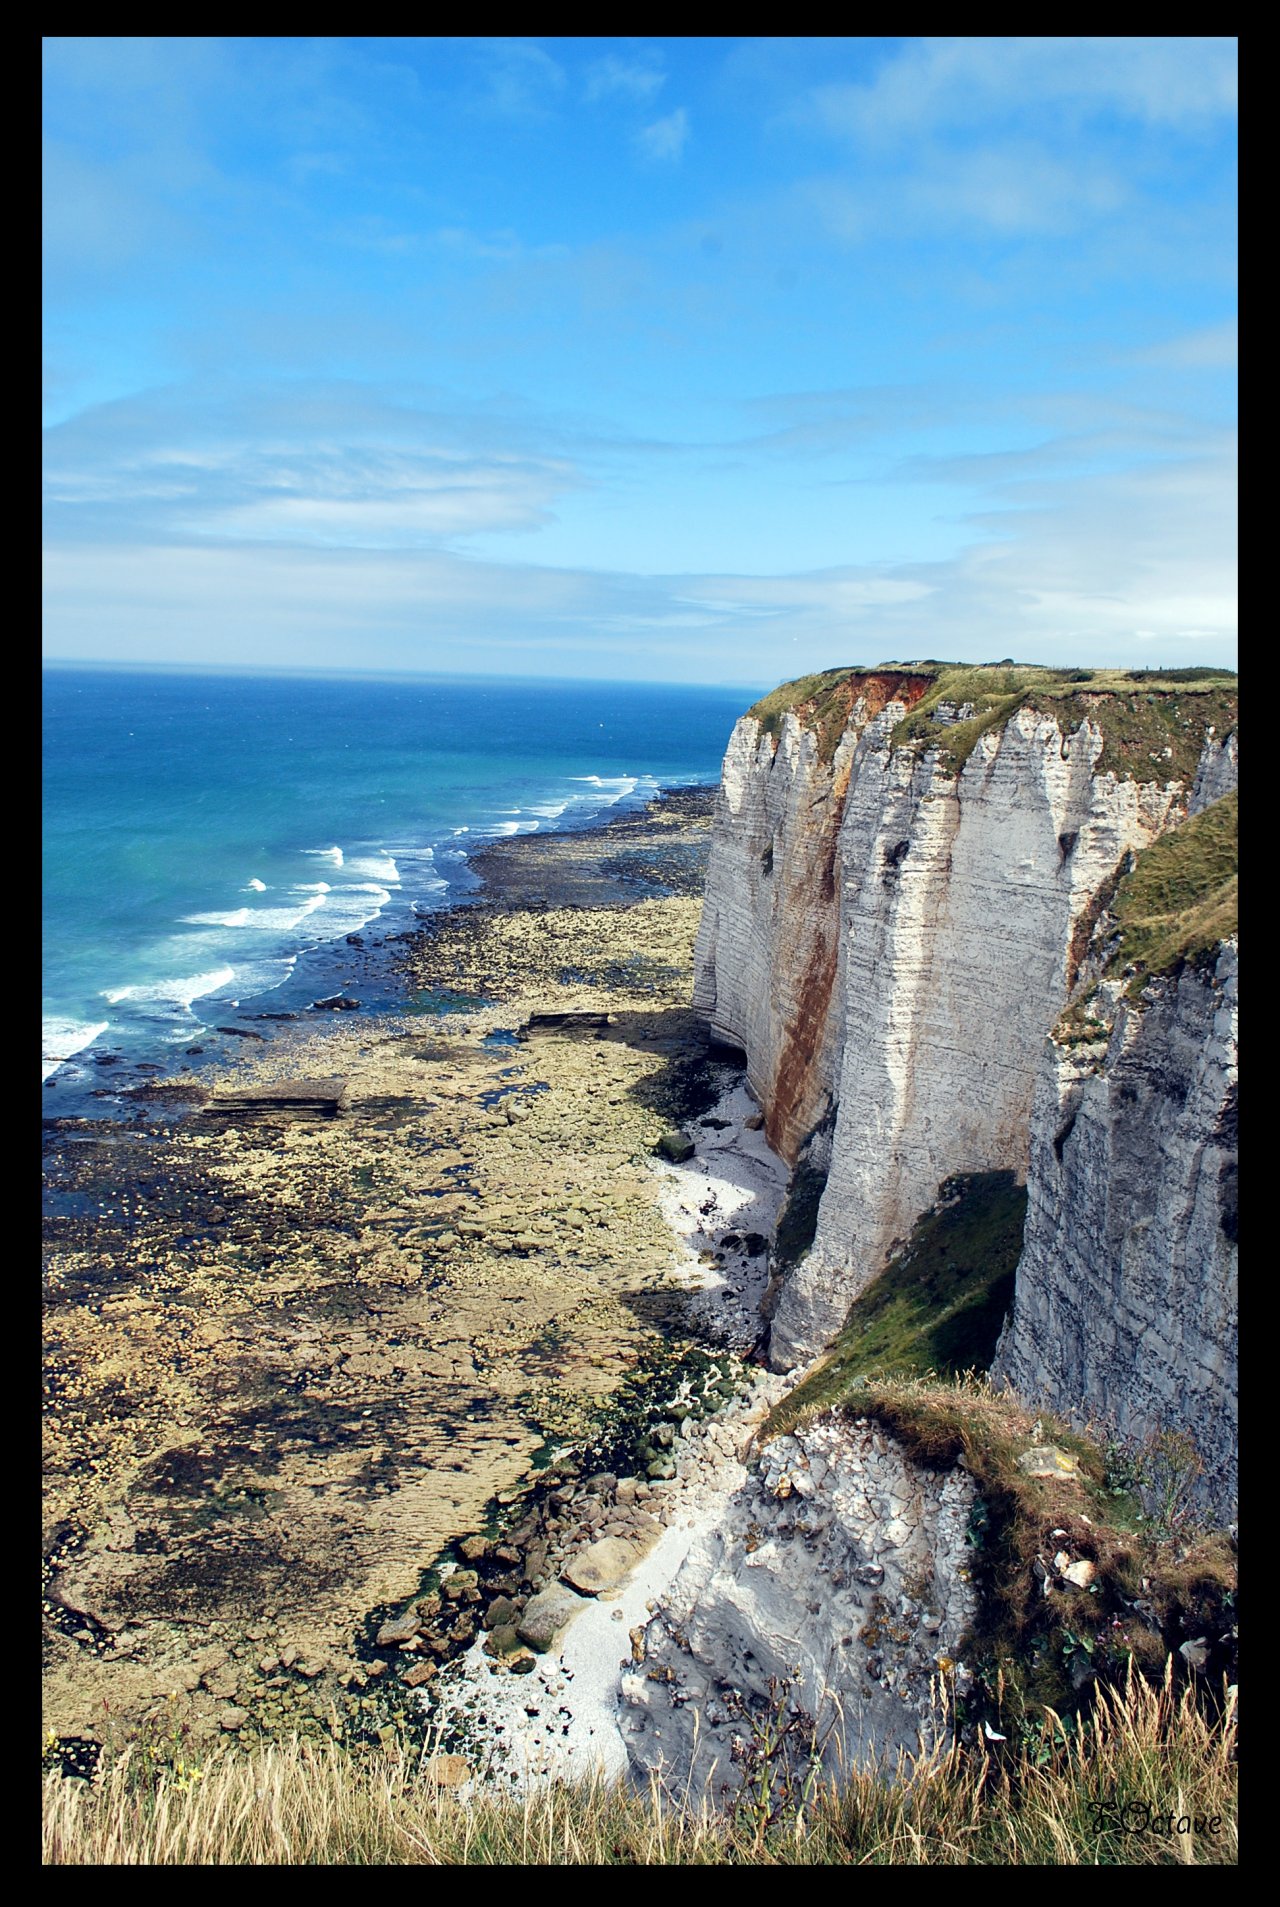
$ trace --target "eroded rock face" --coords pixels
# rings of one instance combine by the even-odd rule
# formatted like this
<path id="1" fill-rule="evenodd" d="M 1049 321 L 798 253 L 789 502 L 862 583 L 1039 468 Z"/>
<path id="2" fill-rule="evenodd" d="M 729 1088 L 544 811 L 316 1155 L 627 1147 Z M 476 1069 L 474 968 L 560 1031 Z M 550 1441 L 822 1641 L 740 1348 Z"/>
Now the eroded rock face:
<path id="1" fill-rule="evenodd" d="M 793 712 L 783 718 L 776 746 L 753 717 L 738 722 L 726 757 L 695 963 L 694 1004 L 720 1036 L 744 1047 L 772 1145 L 793 1164 L 807 1136 L 835 1106 L 829 1169 L 811 1248 L 778 1291 L 770 1351 L 776 1368 L 788 1368 L 821 1349 L 949 1174 L 1025 1167 L 1036 1071 L 1045 1037 L 1060 1012 L 1094 900 L 1130 849 L 1141 849 L 1187 812 L 1188 792 L 1180 781 L 1139 781 L 1095 772 L 1104 737 L 1089 719 L 1066 735 L 1053 717 L 1024 709 L 981 737 L 958 775 L 948 772 L 937 752 L 891 747 L 892 731 L 908 709 L 904 700 L 856 704 L 831 762 Z M 1209 744 L 1195 785 L 1220 792 L 1234 771 L 1234 750 Z"/>
<path id="2" fill-rule="evenodd" d="M 870 1424 L 829 1418 L 767 1444 L 757 1473 L 730 1499 L 719 1529 L 697 1541 L 644 1635 L 641 1665 L 623 1679 L 623 1729 L 634 1769 L 644 1778 L 656 1771 L 674 1792 L 736 1782 L 733 1739 L 751 1737 L 751 1714 L 762 1717 L 785 1682 L 818 1725 L 828 1770 L 895 1759 L 900 1748 L 913 1753 L 943 1725 L 930 1700 L 930 1678 L 950 1674 L 975 1608 L 965 1539 L 975 1498 L 973 1480 L 961 1470 L 939 1473 L 917 1469 L 896 1443 Z"/>
<path id="3" fill-rule="evenodd" d="M 1199 1494 L 1206 1505 L 1229 1516 L 1236 1497 L 1237 1248 L 1236 1210 L 1238 962 L 1235 941 L 1223 944 L 1212 967 L 1149 983 L 1137 1003 L 1117 998 L 1118 987 L 1104 987 L 1095 1011 L 1113 1017 L 1109 1041 L 1071 1050 L 1045 1043 L 1032 1127 L 1028 1217 L 1013 1307 L 996 1355 L 992 1377 L 1069 1415 L 1107 1420 L 1134 1442 L 1163 1427 L 1188 1432 L 1205 1463 Z"/>

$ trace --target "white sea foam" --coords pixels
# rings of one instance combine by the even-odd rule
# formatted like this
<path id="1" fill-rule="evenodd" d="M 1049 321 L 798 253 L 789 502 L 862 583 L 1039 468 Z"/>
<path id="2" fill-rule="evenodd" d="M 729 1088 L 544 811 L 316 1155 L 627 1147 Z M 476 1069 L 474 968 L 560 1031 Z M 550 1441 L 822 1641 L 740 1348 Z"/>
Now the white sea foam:
<path id="1" fill-rule="evenodd" d="M 335 845 L 328 848 L 316 848 L 302 851 L 314 857 L 328 859 L 335 868 L 342 867 L 345 863 L 342 849 Z"/>
<path id="2" fill-rule="evenodd" d="M 299 884 L 296 891 L 311 893 L 327 894 L 332 891 L 329 883 L 323 882 L 309 883 Z"/>
<path id="3" fill-rule="evenodd" d="M 222 989 L 235 979 L 237 970 L 233 966 L 225 965 L 206 972 L 103 991 L 102 997 L 112 1004 L 124 1002 L 145 1003 L 189 1008 L 193 1001 Z"/>
<path id="4" fill-rule="evenodd" d="M 385 886 L 371 882 L 344 884 L 332 890 L 324 899 L 324 913 L 315 922 L 318 938 L 336 939 L 358 930 L 376 917 L 392 896 Z"/>
<path id="5" fill-rule="evenodd" d="M 592 775 L 567 778 L 591 787 L 596 791 L 595 804 L 602 806 L 611 806 L 637 788 L 639 778 L 634 776 L 606 777 Z"/>
<path id="6" fill-rule="evenodd" d="M 42 1023 L 42 1081 L 48 1078 L 63 1064 L 86 1047 L 108 1029 L 109 1022 L 90 1022 L 55 1016 L 49 1016 Z"/>
<path id="7" fill-rule="evenodd" d="M 563 814 L 569 805 L 568 801 L 557 803 L 529 804 L 529 812 L 534 815 L 554 819 Z"/>
<path id="8" fill-rule="evenodd" d="M 267 891 L 267 884 L 255 877 L 252 877 L 247 884 L 247 890 L 258 892 L 263 892 Z"/>
<path id="9" fill-rule="evenodd" d="M 395 859 L 385 853 L 359 856 L 347 861 L 345 868 L 347 874 L 357 879 L 398 886 L 401 878 Z"/>
<path id="10" fill-rule="evenodd" d="M 199 925 L 219 926 L 227 928 L 237 928 L 247 925 L 254 918 L 253 911 L 246 906 L 233 911 L 200 913 L 181 917 L 184 922 Z"/>

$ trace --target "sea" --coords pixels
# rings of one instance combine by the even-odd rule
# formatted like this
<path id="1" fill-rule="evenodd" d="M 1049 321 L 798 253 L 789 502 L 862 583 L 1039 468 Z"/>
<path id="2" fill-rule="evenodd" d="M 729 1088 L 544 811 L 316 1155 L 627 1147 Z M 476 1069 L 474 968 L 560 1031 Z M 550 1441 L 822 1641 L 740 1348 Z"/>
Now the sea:
<path id="1" fill-rule="evenodd" d="M 476 892 L 470 852 L 503 836 L 590 826 L 669 787 L 716 783 L 731 726 L 757 693 L 751 688 L 425 676 L 193 673 L 48 666 L 43 679 L 44 935 L 42 1081 L 57 1085 L 59 1114 L 117 1063 L 170 1066 L 228 1015 L 304 1008 L 324 981 L 326 953 L 374 926 L 383 934 Z M 43 1093 L 45 1115 L 55 1111 L 52 1089 Z"/>

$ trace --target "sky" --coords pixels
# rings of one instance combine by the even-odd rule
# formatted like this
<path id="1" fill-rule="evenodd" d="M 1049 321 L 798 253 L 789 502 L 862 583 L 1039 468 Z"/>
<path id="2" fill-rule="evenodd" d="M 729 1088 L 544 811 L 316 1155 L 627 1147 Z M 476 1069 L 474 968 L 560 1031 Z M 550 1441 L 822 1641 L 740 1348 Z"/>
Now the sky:
<path id="1" fill-rule="evenodd" d="M 47 39 L 44 43 L 45 646 L 48 657 L 164 664 L 411 670 L 765 685 L 836 664 L 922 657 L 1144 667 L 1236 663 L 1236 44 L 1230 39 L 264 39 Z"/>

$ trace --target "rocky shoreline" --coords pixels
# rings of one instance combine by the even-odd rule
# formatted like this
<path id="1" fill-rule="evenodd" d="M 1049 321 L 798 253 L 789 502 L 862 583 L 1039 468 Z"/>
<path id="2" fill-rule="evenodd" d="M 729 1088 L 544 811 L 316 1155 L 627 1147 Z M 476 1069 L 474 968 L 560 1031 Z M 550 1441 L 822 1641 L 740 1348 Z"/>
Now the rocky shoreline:
<path id="1" fill-rule="evenodd" d="M 696 1434 L 748 1388 L 762 1242 L 779 1188 L 754 1108 L 686 1005 L 713 791 L 683 791 L 591 832 L 507 841 L 477 857 L 482 895 L 390 945 L 353 947 L 351 998 L 378 960 L 398 967 L 405 1000 L 394 1010 L 316 1014 L 270 1027 L 268 1039 L 234 1038 L 218 1069 L 144 1084 L 132 1122 L 46 1121 L 46 1447 L 44 1652 L 47 1740 L 64 1766 L 92 1760 L 105 1740 L 184 1740 L 196 1753 L 297 1731 L 365 1741 L 421 1721 L 421 1694 L 451 1660 L 487 1649 L 514 1688 L 524 1675 L 538 1596 L 601 1543 L 636 1561 L 662 1547 Z M 699 1145 L 689 1165 L 656 1163 L 658 1141 L 686 1125 Z"/>

